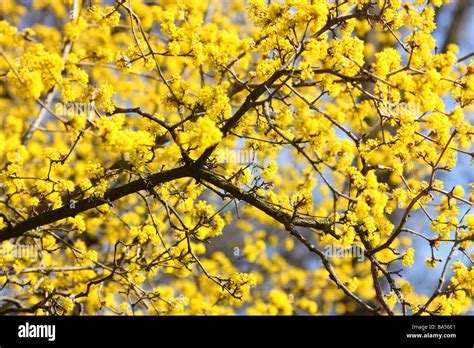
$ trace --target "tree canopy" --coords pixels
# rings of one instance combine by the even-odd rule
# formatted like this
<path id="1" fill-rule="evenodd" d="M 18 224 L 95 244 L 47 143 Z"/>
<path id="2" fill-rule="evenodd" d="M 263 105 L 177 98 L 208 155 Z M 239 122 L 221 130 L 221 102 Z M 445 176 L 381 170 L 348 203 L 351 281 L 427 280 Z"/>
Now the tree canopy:
<path id="1" fill-rule="evenodd" d="M 434 38 L 440 11 L 461 2 L 445 0 L 254 0 L 242 1 L 49 0 L 27 1 L 2 0 L 0 11 L 0 314 L 68 315 L 73 314 L 249 314 L 314 314 L 455 315 L 469 312 L 473 292 L 474 184 L 469 165 L 473 135 L 474 69 L 473 54 L 461 55 L 459 45 Z"/>

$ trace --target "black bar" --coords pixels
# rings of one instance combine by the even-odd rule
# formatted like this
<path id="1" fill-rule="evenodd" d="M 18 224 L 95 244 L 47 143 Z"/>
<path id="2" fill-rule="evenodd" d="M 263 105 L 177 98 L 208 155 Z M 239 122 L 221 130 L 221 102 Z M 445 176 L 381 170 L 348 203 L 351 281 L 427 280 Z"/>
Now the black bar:
<path id="1" fill-rule="evenodd" d="M 276 343 L 292 346 L 305 343 L 352 346 L 357 345 L 374 345 L 407 344 L 421 346 L 440 346 L 440 345 L 473 347 L 474 316 L 440 317 L 412 317 L 336 316 L 314 317 L 307 316 L 295 317 L 172 317 L 43 317 L 11 317 L 0 317 L 0 348 L 6 348 L 18 345 L 24 346 L 33 345 L 59 345 L 63 346 L 74 345 L 128 345 L 140 347 L 146 344 L 181 344 L 198 345 L 242 343 L 267 344 Z M 55 334 L 54 341 L 47 338 L 19 338 L 19 327 L 28 323 L 29 330 L 34 325 L 55 325 Z M 423 337 L 409 338 L 407 334 L 421 335 Z M 439 337 L 433 335 L 445 335 Z"/>

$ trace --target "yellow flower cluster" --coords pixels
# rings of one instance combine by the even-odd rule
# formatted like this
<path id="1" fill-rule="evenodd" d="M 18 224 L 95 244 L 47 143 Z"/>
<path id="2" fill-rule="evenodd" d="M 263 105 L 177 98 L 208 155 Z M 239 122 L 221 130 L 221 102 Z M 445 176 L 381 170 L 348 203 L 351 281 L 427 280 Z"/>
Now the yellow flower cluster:
<path id="1" fill-rule="evenodd" d="M 408 248 L 402 258 L 402 265 L 405 267 L 411 267 L 414 263 L 415 250 L 412 248 Z"/>
<path id="2" fill-rule="evenodd" d="M 103 27 L 107 27 L 111 28 L 115 27 L 119 24 L 120 18 L 120 13 L 113 8 L 115 7 L 109 6 L 102 7 L 98 6 L 92 6 L 87 9 L 86 17 L 93 23 L 96 23 Z"/>
<path id="3" fill-rule="evenodd" d="M 227 315 L 239 313 L 273 315 L 359 313 L 358 297 L 379 314 L 400 313 L 402 296 L 409 314 L 422 310 L 429 299 L 404 277 L 423 268 L 435 276 L 447 261 L 438 248 L 456 246 L 462 253 L 452 253 L 453 276 L 421 314 L 463 314 L 470 308 L 473 286 L 472 271 L 461 256 L 472 255 L 473 215 L 466 212 L 474 201 L 474 185 L 458 174 L 471 155 L 474 130 L 471 117 L 474 99 L 474 63 L 471 56 L 462 56 L 466 43 L 448 45 L 443 52 L 433 33 L 437 26 L 436 10 L 448 0 L 355 0 L 341 1 L 319 0 L 179 1 L 175 0 L 118 2 L 78 1 L 80 10 L 69 16 L 73 1 L 38 0 L 31 3 L 3 0 L 0 27 L 0 160 L 0 231 L 25 220 L 44 221 L 39 215 L 54 216 L 56 207 L 68 216 L 25 232 L 20 241 L 40 247 L 41 261 L 0 256 L 1 286 L 25 307 L 44 308 L 33 314 L 58 314 L 41 302 L 53 298 L 64 313 L 71 314 L 79 300 L 86 314 L 162 314 Z M 51 20 L 39 23 L 25 14 L 30 10 L 44 11 Z M 9 252 L 16 246 L 13 239 L 1 245 Z M 324 262 L 309 263 L 311 257 L 318 255 Z M 47 268 L 64 267 L 59 276 Z M 454 172 L 456 186 L 445 180 Z M 105 265 L 116 259 L 114 273 Z M 87 291 L 90 295 L 76 300 L 76 295 Z M 401 264 L 400 274 L 388 271 Z M 427 264 L 414 261 L 423 254 Z M 87 286 L 101 278 L 100 285 Z"/>
<path id="4" fill-rule="evenodd" d="M 196 157 L 198 156 L 197 149 L 201 150 L 201 151 L 209 147 L 217 144 L 222 138 L 222 133 L 216 123 L 207 116 L 203 116 L 198 119 L 195 123 L 189 123 L 190 128 L 187 132 L 183 132 L 179 133 L 179 141 L 182 146 L 185 146 L 194 151 Z"/>
<path id="5" fill-rule="evenodd" d="M 348 76 L 353 76 L 357 74 L 363 64 L 364 66 L 364 42 L 356 37 L 343 36 L 342 39 L 332 40 L 329 45 L 328 50 L 328 54 L 325 60 L 325 65 L 334 69 Z"/>
<path id="6" fill-rule="evenodd" d="M 14 87 L 18 95 L 27 98 L 39 98 L 41 94 L 47 91 L 56 84 L 60 84 L 62 80 L 62 71 L 64 68 L 64 62 L 60 56 L 54 53 L 49 52 L 40 44 L 34 44 L 29 47 L 25 53 L 19 60 L 14 70 L 10 70 L 7 75 L 8 82 Z"/>
<path id="7" fill-rule="evenodd" d="M 454 290 L 447 295 L 443 295 L 435 299 L 429 309 L 441 315 L 458 315 L 471 306 L 474 280 L 474 269 L 469 270 L 462 262 L 458 261 L 453 264 L 454 277 L 452 277 L 448 288 Z"/>
<path id="8" fill-rule="evenodd" d="M 66 24 L 64 28 L 64 35 L 66 40 L 73 41 L 77 40 L 81 34 L 87 27 L 87 23 L 85 19 L 81 17 L 79 17 L 76 22 L 75 20 Z"/>
<path id="9" fill-rule="evenodd" d="M 10 25 L 7 21 L 3 20 L 1 21 L 0 22 L 0 47 L 13 45 L 16 41 L 15 39 L 17 34 L 17 29 L 13 26 Z"/>

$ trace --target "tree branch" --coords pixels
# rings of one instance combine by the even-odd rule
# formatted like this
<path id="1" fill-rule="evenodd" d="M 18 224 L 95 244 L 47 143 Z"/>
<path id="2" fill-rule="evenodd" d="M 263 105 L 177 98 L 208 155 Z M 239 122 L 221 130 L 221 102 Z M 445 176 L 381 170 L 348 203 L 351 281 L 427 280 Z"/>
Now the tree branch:
<path id="1" fill-rule="evenodd" d="M 119 187 L 108 190 L 103 197 L 92 197 L 76 202 L 73 209 L 68 205 L 41 214 L 30 218 L 10 227 L 0 230 L 0 242 L 13 238 L 19 237 L 28 231 L 66 218 L 71 217 L 95 207 L 112 202 L 130 194 L 167 182 L 191 175 L 191 169 L 187 166 L 183 166 L 153 174 L 145 179 L 139 179 Z"/>

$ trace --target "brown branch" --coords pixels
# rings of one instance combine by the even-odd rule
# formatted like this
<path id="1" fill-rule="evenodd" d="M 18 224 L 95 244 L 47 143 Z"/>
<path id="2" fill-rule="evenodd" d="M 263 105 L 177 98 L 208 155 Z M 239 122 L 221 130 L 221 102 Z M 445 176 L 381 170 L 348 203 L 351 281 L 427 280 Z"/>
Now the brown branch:
<path id="1" fill-rule="evenodd" d="M 297 216 L 293 217 L 293 216 L 273 206 L 252 194 L 242 190 L 238 187 L 235 186 L 227 180 L 220 178 L 212 172 L 204 169 L 193 172 L 193 176 L 198 180 L 203 180 L 229 193 L 234 197 L 247 203 L 257 208 L 285 226 L 290 223 L 295 226 L 313 228 L 324 232 L 330 234 L 338 240 L 340 236 L 335 235 L 332 229 L 332 223 L 329 221 L 320 221 L 312 219 L 304 218 Z"/>
<path id="2" fill-rule="evenodd" d="M 301 242 L 311 252 L 316 254 L 321 260 L 326 270 L 328 271 L 330 279 L 336 284 L 338 288 L 342 290 L 346 295 L 365 309 L 373 313 L 378 314 L 380 308 L 373 307 L 365 302 L 353 292 L 349 290 L 345 284 L 341 280 L 332 266 L 324 253 L 316 248 L 313 244 L 300 233 L 291 224 L 285 226 L 287 230 Z"/>
<path id="3" fill-rule="evenodd" d="M 15 225 L 0 230 L 0 242 L 23 235 L 26 232 L 37 228 L 66 218 L 75 216 L 80 213 L 101 205 L 112 202 L 130 194 L 167 182 L 188 176 L 190 176 L 191 169 L 186 166 L 176 168 L 153 174 L 145 179 L 139 179 L 119 187 L 108 190 L 103 197 L 92 197 L 76 202 L 73 209 L 68 205 L 41 214 L 30 218 Z"/>

